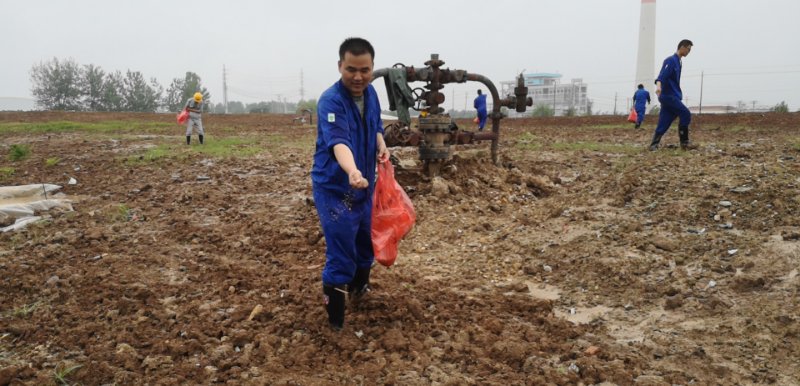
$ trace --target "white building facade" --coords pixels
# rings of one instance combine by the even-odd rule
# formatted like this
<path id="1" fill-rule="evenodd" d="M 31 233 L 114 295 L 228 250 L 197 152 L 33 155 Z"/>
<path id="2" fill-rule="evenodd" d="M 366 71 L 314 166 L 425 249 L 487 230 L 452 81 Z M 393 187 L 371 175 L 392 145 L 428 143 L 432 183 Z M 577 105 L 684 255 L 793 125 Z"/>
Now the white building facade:
<path id="1" fill-rule="evenodd" d="M 522 75 L 528 90 L 528 94 L 533 100 L 533 107 L 528 108 L 528 113 L 519 114 L 514 111 L 508 111 L 509 116 L 526 116 L 538 106 L 545 105 L 553 109 L 556 116 L 567 115 L 571 109 L 575 115 L 586 115 L 589 110 L 589 102 L 587 98 L 587 84 L 580 78 L 571 79 L 569 83 L 561 84 L 561 74 L 551 73 L 531 73 Z M 500 96 L 512 95 L 517 81 L 502 81 L 501 86 Z"/>

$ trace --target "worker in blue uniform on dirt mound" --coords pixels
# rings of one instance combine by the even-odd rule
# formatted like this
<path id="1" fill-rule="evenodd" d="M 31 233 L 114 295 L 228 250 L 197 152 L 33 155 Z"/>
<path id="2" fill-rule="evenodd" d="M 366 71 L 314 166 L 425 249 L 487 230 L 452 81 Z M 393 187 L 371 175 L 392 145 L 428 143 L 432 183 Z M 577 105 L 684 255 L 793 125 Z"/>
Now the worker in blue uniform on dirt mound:
<path id="1" fill-rule="evenodd" d="M 635 126 L 635 129 L 639 129 L 644 119 L 646 111 L 646 104 L 650 104 L 651 100 L 649 92 L 646 90 L 642 84 L 639 84 L 636 91 L 633 96 L 634 107 L 637 114 L 637 118 Z"/>
<path id="2" fill-rule="evenodd" d="M 362 297 L 370 290 L 369 277 L 374 258 L 371 234 L 371 218 L 377 161 L 386 162 L 389 158 L 389 152 L 384 141 L 379 101 L 375 89 L 370 85 L 374 63 L 374 49 L 367 40 L 360 38 L 348 38 L 340 45 L 338 65 L 341 79 L 325 91 L 319 99 L 316 148 L 311 175 L 314 199 L 326 243 L 326 262 L 322 272 L 323 293 L 330 325 L 336 330 L 343 328 L 344 323 L 346 294 L 353 301 Z"/>
<path id="3" fill-rule="evenodd" d="M 661 139 L 677 116 L 679 120 L 679 131 L 680 145 L 683 150 L 696 149 L 697 146 L 689 142 L 689 125 L 691 121 L 691 113 L 682 102 L 682 91 L 680 85 L 682 66 L 682 58 L 688 56 L 694 44 L 689 40 L 685 39 L 679 42 L 677 52 L 664 60 L 661 70 L 655 82 L 656 90 L 661 107 L 658 124 L 649 149 L 653 151 L 657 150 Z"/>
<path id="4" fill-rule="evenodd" d="M 474 107 L 477 111 L 478 122 L 479 126 L 479 131 L 483 130 L 486 123 L 487 117 L 487 112 L 486 95 L 482 94 L 482 90 L 478 89 L 477 92 L 478 96 L 474 100 Z"/>

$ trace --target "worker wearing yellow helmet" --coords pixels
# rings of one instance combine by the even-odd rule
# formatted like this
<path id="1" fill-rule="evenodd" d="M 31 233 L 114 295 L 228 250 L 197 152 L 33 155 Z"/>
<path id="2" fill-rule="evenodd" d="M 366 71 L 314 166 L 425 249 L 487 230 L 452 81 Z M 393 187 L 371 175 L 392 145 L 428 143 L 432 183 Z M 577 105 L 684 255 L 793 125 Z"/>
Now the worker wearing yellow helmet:
<path id="1" fill-rule="evenodd" d="M 204 131 L 202 123 L 201 114 L 203 107 L 203 96 L 201 92 L 196 92 L 193 97 L 188 99 L 184 108 L 189 112 L 189 119 L 187 120 L 186 139 L 187 145 L 190 145 L 193 127 L 197 128 L 200 144 L 203 144 L 204 138 Z"/>

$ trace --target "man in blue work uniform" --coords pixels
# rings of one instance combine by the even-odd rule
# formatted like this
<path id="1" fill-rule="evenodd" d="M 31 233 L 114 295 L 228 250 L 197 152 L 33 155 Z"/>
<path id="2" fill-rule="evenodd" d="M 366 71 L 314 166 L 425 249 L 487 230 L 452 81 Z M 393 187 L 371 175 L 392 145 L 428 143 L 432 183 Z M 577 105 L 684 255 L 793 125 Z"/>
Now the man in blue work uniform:
<path id="1" fill-rule="evenodd" d="M 360 38 L 348 38 L 340 45 L 338 67 L 342 78 L 323 93 L 318 102 L 318 129 L 314 159 L 311 175 L 314 199 L 326 243 L 326 263 L 322 273 L 323 292 L 330 326 L 339 331 L 344 325 L 345 296 L 348 292 L 352 301 L 369 292 L 369 276 L 374 257 L 371 235 L 371 219 L 376 166 L 376 159 L 385 162 L 390 158 L 384 140 L 379 101 L 375 89 L 370 85 L 374 63 L 374 49 L 368 41 Z"/>
<path id="2" fill-rule="evenodd" d="M 633 96 L 634 107 L 637 114 L 637 118 L 635 126 L 635 129 L 639 129 L 641 127 L 641 123 L 643 122 L 646 110 L 646 104 L 650 104 L 651 100 L 649 92 L 646 90 L 642 84 L 639 84 L 637 90 Z"/>
<path id="3" fill-rule="evenodd" d="M 691 121 L 691 114 L 687 107 L 682 103 L 682 91 L 680 87 L 680 80 L 682 68 L 682 58 L 687 56 L 691 51 L 693 44 L 690 40 L 685 39 L 679 42 L 677 52 L 664 60 L 661 70 L 655 82 L 656 90 L 661 107 L 658 124 L 649 149 L 653 151 L 657 150 L 661 139 L 677 116 L 679 120 L 679 131 L 680 145 L 683 150 L 698 148 L 689 142 L 689 125 Z"/>
<path id="4" fill-rule="evenodd" d="M 482 90 L 478 89 L 477 92 L 478 96 L 474 100 L 474 107 L 477 111 L 477 115 L 479 120 L 479 131 L 483 131 L 487 118 L 487 112 L 486 95 L 482 94 Z"/>

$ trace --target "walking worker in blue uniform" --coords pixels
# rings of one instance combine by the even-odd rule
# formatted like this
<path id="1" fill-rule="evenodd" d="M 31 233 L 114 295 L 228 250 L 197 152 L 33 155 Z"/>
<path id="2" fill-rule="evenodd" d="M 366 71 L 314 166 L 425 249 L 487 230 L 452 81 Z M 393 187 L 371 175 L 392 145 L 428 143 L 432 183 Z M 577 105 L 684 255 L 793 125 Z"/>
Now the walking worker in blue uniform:
<path id="1" fill-rule="evenodd" d="M 326 243 L 326 262 L 322 272 L 323 291 L 329 323 L 334 330 L 343 329 L 345 312 L 345 296 L 349 294 L 351 301 L 357 300 L 369 291 L 369 277 L 374 258 L 371 234 L 371 218 L 377 161 L 386 162 L 390 156 L 384 140 L 379 101 L 375 90 L 371 84 L 374 62 L 374 49 L 367 40 L 360 38 L 348 38 L 340 45 L 338 67 L 342 78 L 325 91 L 319 99 L 317 109 L 318 116 L 316 148 L 311 175 L 314 199 Z"/>
<path id="2" fill-rule="evenodd" d="M 689 125 L 691 121 L 691 114 L 687 107 L 682 103 L 682 91 L 680 85 L 680 80 L 682 68 L 682 58 L 687 56 L 691 51 L 693 44 L 690 40 L 684 39 L 679 42 L 676 53 L 664 60 L 661 70 L 655 82 L 656 90 L 661 107 L 658 123 L 649 149 L 653 151 L 657 150 L 661 139 L 677 116 L 679 120 L 679 131 L 680 145 L 682 150 L 697 149 L 696 145 L 689 143 Z"/>
<path id="3" fill-rule="evenodd" d="M 635 129 L 639 129 L 644 119 L 646 111 L 646 104 L 650 104 L 651 100 L 649 92 L 646 90 L 642 84 L 638 84 L 637 91 L 633 94 L 634 107 L 637 114 L 637 118 L 635 126 Z"/>
<path id="4" fill-rule="evenodd" d="M 483 131 L 487 118 L 487 112 L 486 95 L 482 94 L 482 90 L 478 88 L 477 92 L 478 96 L 474 100 L 474 107 L 477 111 L 477 115 L 479 122 L 478 121 L 479 127 L 479 131 Z"/>

